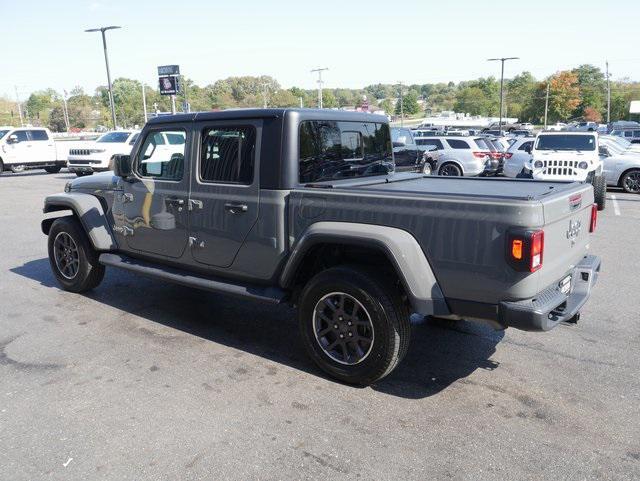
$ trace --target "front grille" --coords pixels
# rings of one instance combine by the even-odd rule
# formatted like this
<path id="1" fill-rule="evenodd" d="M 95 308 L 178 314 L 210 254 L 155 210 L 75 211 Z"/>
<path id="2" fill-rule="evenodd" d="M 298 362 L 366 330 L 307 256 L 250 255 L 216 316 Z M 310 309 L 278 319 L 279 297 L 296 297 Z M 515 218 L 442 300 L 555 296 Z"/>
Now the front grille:
<path id="1" fill-rule="evenodd" d="M 96 164 L 100 164 L 100 161 L 96 161 L 88 160 L 80 159 L 82 160 L 73 160 L 69 161 L 70 164 L 75 165 L 83 165 Z"/>
<path id="2" fill-rule="evenodd" d="M 70 155 L 87 156 L 91 154 L 91 153 L 90 149 L 70 149 L 69 152 Z"/>
<path id="3" fill-rule="evenodd" d="M 559 176 L 568 177 L 577 176 L 577 170 L 579 161 L 571 160 L 544 160 L 544 168 L 543 175 L 555 176 Z"/>

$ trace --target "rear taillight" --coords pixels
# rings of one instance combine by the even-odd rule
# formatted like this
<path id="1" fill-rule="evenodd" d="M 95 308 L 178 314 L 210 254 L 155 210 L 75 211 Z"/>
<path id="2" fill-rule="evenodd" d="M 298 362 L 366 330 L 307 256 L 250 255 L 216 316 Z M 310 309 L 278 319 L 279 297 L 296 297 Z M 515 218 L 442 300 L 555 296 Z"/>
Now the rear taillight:
<path id="1" fill-rule="evenodd" d="M 597 223 L 597 216 L 598 208 L 597 204 L 594 203 L 592 206 L 590 222 L 590 227 L 589 232 L 593 233 L 596 229 Z"/>
<path id="2" fill-rule="evenodd" d="M 492 159 L 500 160 L 502 157 L 502 153 L 500 152 L 490 152 L 490 155 Z"/>
<path id="3" fill-rule="evenodd" d="M 488 152 L 478 151 L 472 151 L 473 155 L 478 158 L 482 158 L 484 159 L 489 154 Z"/>
<path id="4" fill-rule="evenodd" d="M 544 230 L 530 231 L 509 233 L 507 237 L 508 242 L 507 247 L 507 259 L 509 263 L 515 270 L 522 271 L 535 272 L 541 268 L 543 263 L 544 243 Z"/>
<path id="5" fill-rule="evenodd" d="M 504 158 L 506 159 L 510 159 L 512 157 L 513 153 L 507 152 L 504 154 Z"/>

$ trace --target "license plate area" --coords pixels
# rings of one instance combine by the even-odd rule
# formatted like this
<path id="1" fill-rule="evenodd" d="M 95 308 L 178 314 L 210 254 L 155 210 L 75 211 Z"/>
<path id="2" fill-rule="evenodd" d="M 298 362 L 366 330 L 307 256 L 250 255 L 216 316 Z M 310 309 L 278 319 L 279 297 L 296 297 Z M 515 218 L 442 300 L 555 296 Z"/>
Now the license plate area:
<path id="1" fill-rule="evenodd" d="M 571 274 L 565 277 L 558 283 L 558 287 L 561 293 L 568 296 L 571 290 L 571 282 L 572 278 Z"/>

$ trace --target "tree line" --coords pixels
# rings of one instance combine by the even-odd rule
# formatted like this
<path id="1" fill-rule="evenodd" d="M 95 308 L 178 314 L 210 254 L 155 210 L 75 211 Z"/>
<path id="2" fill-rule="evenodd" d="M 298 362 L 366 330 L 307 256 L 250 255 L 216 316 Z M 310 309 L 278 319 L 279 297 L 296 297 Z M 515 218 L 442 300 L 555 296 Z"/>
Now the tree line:
<path id="1" fill-rule="evenodd" d="M 578 118 L 600 122 L 606 117 L 607 103 L 607 80 L 605 74 L 596 66 L 585 64 L 572 69 L 558 72 L 542 80 L 535 79 L 531 73 L 526 71 L 505 80 L 503 115 L 538 124 L 542 124 L 548 88 L 548 119 L 550 123 Z M 399 99 L 402 93 L 402 110 L 405 115 L 426 115 L 451 110 L 472 115 L 499 116 L 500 90 L 499 79 L 488 77 L 469 81 L 407 85 L 375 84 L 359 89 L 336 88 L 323 90 L 323 104 L 325 108 L 351 107 L 363 105 L 365 97 L 368 105 L 380 108 L 389 114 L 400 114 L 401 106 Z M 192 111 L 202 111 L 244 107 L 317 107 L 317 91 L 292 87 L 285 90 L 274 78 L 267 76 L 228 77 L 205 86 L 199 86 L 189 79 L 183 79 L 183 89 L 177 99 L 178 111 L 183 102 L 188 102 Z M 75 129 L 91 129 L 101 125 L 110 125 L 109 95 L 106 86 L 100 86 L 90 95 L 79 87 L 64 93 L 70 128 Z M 65 131 L 63 94 L 51 89 L 31 93 L 21 106 L 25 119 L 29 124 L 47 126 L 54 131 Z M 142 93 L 143 86 L 138 80 L 119 78 L 113 82 L 114 101 L 119 127 L 130 127 L 144 124 Z M 624 79 L 611 82 L 611 120 L 628 119 L 630 100 L 640 100 L 640 82 Z M 158 88 L 144 86 L 148 112 L 166 112 L 171 110 L 170 97 L 160 95 Z M 15 125 L 19 122 L 16 102 L 0 97 L 0 125 Z"/>

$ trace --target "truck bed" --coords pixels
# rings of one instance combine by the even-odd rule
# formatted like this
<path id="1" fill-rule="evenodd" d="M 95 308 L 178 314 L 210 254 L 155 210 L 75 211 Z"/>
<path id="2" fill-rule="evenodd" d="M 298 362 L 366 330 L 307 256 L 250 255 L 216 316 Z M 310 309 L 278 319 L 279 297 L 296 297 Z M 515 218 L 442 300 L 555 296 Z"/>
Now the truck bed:
<path id="1" fill-rule="evenodd" d="M 292 191 L 289 200 L 289 232 L 293 243 L 307 227 L 318 220 L 372 224 L 396 227 L 409 232 L 416 238 L 430 263 L 447 300 L 456 299 L 494 305 L 502 301 L 526 299 L 557 282 L 587 254 L 589 243 L 589 226 L 594 189 L 588 184 L 560 182 L 546 182 L 516 179 L 430 177 L 414 174 L 396 174 L 388 177 L 362 178 L 296 189 Z M 534 273 L 514 271 L 506 262 L 506 234 L 513 229 L 545 229 L 545 246 L 543 268 Z M 576 237 L 570 239 L 567 232 L 576 221 L 581 225 Z M 580 198 L 579 206 L 569 200 Z"/>

